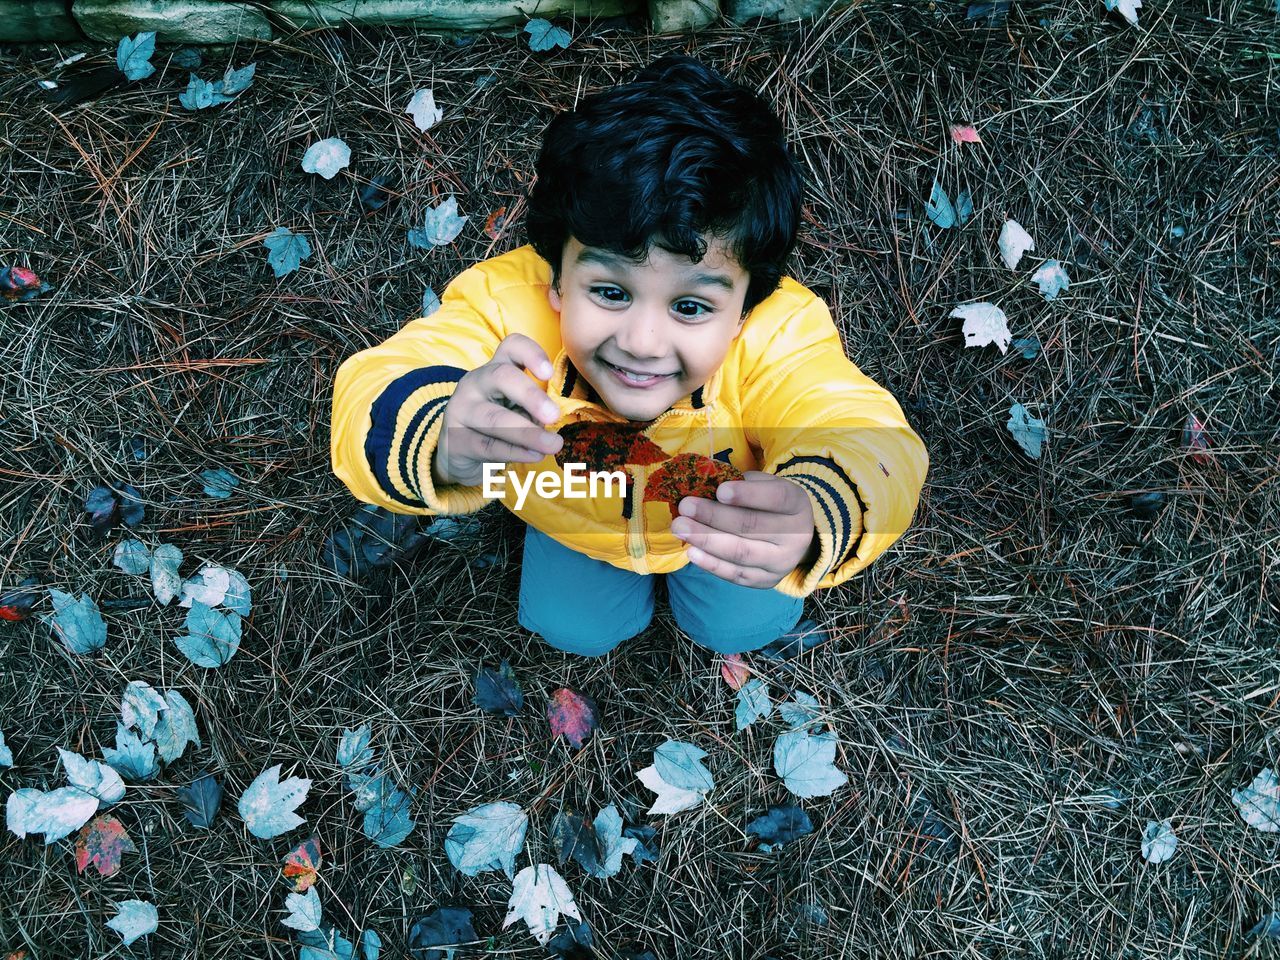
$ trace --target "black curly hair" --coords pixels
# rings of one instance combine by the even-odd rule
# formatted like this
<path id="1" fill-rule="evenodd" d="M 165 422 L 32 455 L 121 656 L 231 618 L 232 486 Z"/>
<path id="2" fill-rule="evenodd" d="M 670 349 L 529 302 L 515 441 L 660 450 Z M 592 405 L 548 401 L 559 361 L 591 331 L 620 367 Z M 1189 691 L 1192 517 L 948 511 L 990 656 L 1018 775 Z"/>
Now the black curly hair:
<path id="1" fill-rule="evenodd" d="M 744 316 L 777 289 L 796 240 L 804 189 L 803 177 L 786 147 L 782 122 L 758 95 L 690 56 L 668 54 L 640 70 L 631 81 L 583 99 L 576 108 L 558 113 L 547 127 L 536 165 L 537 179 L 528 196 L 525 223 L 528 242 L 552 267 L 552 284 L 559 289 L 563 252 L 570 235 L 586 246 L 606 249 L 638 263 L 646 260 L 652 244 L 699 263 L 708 250 L 705 237 L 720 238 L 750 279 L 744 303 Z"/>

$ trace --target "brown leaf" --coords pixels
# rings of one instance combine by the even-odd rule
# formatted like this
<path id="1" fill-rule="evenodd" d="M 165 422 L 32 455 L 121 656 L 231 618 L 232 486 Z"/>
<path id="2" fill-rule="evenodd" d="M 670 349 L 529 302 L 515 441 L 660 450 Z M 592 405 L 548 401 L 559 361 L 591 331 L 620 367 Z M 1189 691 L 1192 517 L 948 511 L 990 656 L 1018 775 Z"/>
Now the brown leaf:
<path id="1" fill-rule="evenodd" d="M 123 853 L 136 853 L 136 847 L 118 819 L 111 815 L 99 815 L 81 829 L 76 845 L 76 860 L 78 872 L 82 873 L 92 863 L 103 877 L 110 876 L 119 869 Z"/>
<path id="2" fill-rule="evenodd" d="M 750 677 L 752 672 L 740 654 L 730 654 L 725 657 L 721 667 L 721 674 L 727 684 L 734 690 L 739 690 Z"/>

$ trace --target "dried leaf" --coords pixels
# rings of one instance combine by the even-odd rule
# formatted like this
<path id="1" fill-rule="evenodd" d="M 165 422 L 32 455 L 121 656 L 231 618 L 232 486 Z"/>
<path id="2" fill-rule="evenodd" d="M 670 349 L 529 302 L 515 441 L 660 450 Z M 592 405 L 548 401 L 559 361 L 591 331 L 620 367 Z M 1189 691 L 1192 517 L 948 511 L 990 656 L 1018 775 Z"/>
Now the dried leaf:
<path id="1" fill-rule="evenodd" d="M 504 930 L 518 919 L 523 919 L 534 937 L 544 946 L 550 940 L 561 915 L 581 921 L 582 917 L 572 895 L 560 875 L 549 864 L 537 864 L 523 868 L 515 877 L 507 914 L 502 925 Z"/>
<path id="2" fill-rule="evenodd" d="M 721 666 L 721 675 L 732 690 L 739 690 L 742 686 L 751 676 L 751 671 L 741 654 L 726 655 Z"/>
<path id="3" fill-rule="evenodd" d="M 1016 220 L 1010 219 L 1004 223 L 998 241 L 998 245 L 1003 259 L 1008 269 L 1016 269 L 1021 258 L 1026 251 L 1035 249 L 1035 241 Z"/>
<path id="4" fill-rule="evenodd" d="M 954 143 L 982 143 L 981 139 L 975 128 L 971 125 L 952 125 L 950 128 L 950 136 Z"/>
<path id="5" fill-rule="evenodd" d="M 575 749 L 580 749 L 585 741 L 598 727 L 598 709 L 591 698 L 568 687 L 555 690 L 547 707 L 546 714 L 553 737 L 563 735 Z"/>
<path id="6" fill-rule="evenodd" d="M 1007 318 L 1002 309 L 990 302 L 979 302 L 956 306 L 948 316 L 964 320 L 962 331 L 966 340 L 966 348 L 996 344 L 1002 353 L 1006 353 L 1011 341 Z"/>
<path id="7" fill-rule="evenodd" d="M 323 859 L 318 838 L 313 836 L 296 847 L 285 857 L 282 872 L 285 878 L 292 881 L 294 893 L 305 893 L 315 882 Z"/>
<path id="8" fill-rule="evenodd" d="M 101 876 L 111 876 L 119 869 L 122 856 L 127 853 L 137 853 L 136 847 L 124 827 L 117 818 L 111 815 L 99 815 L 81 829 L 76 845 L 76 860 L 78 872 L 82 873 L 90 864 L 94 865 Z"/>
<path id="9" fill-rule="evenodd" d="M 280 777 L 281 765 L 277 764 L 262 772 L 243 793 L 238 804 L 238 811 L 252 835 L 261 839 L 269 839 L 289 831 L 306 822 L 293 811 L 305 800 L 312 780 L 304 778 L 290 778 L 281 782 Z"/>
<path id="10" fill-rule="evenodd" d="M 105 925 L 117 931 L 122 937 L 124 946 L 128 946 L 136 940 L 153 932 L 158 928 L 158 914 L 154 904 L 139 900 L 128 900 L 114 903 L 118 913 Z"/>
<path id="11" fill-rule="evenodd" d="M 206 772 L 197 778 L 190 786 L 177 788 L 177 795 L 184 808 L 183 812 L 185 817 L 192 826 L 203 829 L 210 827 L 218 812 L 223 794 L 223 788 L 213 776 Z"/>
<path id="12" fill-rule="evenodd" d="M 340 170 L 350 165 L 351 151 L 347 144 L 340 138 L 326 138 L 310 145 L 304 154 L 301 165 L 304 172 L 317 174 L 328 180 L 333 178 Z"/>
<path id="13" fill-rule="evenodd" d="M 1148 822 L 1144 832 L 1141 844 L 1141 851 L 1144 858 L 1152 863 L 1162 863 L 1171 858 L 1176 850 L 1179 841 L 1173 831 L 1170 819 L 1159 822 L 1153 821 Z"/>

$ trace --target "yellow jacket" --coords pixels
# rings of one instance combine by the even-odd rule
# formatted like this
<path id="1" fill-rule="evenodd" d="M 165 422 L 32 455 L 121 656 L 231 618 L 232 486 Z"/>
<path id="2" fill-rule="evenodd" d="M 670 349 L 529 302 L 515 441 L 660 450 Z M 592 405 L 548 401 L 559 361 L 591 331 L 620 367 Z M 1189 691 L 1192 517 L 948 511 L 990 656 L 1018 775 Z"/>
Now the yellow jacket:
<path id="1" fill-rule="evenodd" d="M 779 288 L 751 312 L 718 371 L 701 387 L 650 422 L 642 433 L 670 456 L 693 452 L 731 463 L 741 471 L 762 470 L 798 482 L 811 498 L 822 550 L 811 568 L 794 570 L 773 588 L 794 598 L 841 583 L 872 562 L 906 531 L 912 520 L 928 466 L 928 453 L 892 395 L 865 375 L 847 357 L 827 306 L 817 295 L 787 276 Z M 429 515 L 470 513 L 489 504 L 482 486 L 434 488 L 430 468 L 443 421 L 442 412 L 459 378 L 489 361 L 503 337 L 519 331 L 539 343 L 555 365 L 550 381 L 538 381 L 559 405 L 563 416 L 550 430 L 583 420 L 626 424 L 626 419 L 608 409 L 571 364 L 560 339 L 559 316 L 546 299 L 551 267 L 528 245 L 469 267 L 447 285 L 436 313 L 412 321 L 382 343 L 349 356 L 335 373 L 330 452 L 334 471 L 357 499 L 399 513 Z M 686 565 L 685 544 L 671 533 L 668 503 L 642 500 L 646 480 L 661 464 L 628 464 L 628 495 L 582 499 L 538 496 L 523 477 L 531 471 L 562 471 L 553 456 L 538 463 L 506 463 L 516 482 L 503 484 L 502 503 L 526 522 L 574 550 L 640 574 L 669 573 Z M 518 510 L 516 485 L 526 488 L 526 500 Z"/>

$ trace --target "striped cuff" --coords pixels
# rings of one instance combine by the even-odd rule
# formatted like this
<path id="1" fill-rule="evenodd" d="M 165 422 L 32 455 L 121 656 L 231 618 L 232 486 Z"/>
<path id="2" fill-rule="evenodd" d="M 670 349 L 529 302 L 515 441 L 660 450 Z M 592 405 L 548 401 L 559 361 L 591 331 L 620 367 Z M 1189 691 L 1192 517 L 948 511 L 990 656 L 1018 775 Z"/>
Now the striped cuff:
<path id="1" fill-rule="evenodd" d="M 773 472 L 802 486 L 810 497 L 820 544 L 819 556 L 808 569 L 798 566 L 773 588 L 789 596 L 805 597 L 821 586 L 833 585 L 833 574 L 855 554 L 862 534 L 863 507 L 856 486 L 839 464 L 830 458 L 819 456 L 796 456 L 779 465 Z"/>
<path id="2" fill-rule="evenodd" d="M 414 512 L 428 512 L 432 514 L 457 514 L 475 512 L 487 505 L 480 488 L 451 485 L 436 490 L 431 478 L 431 463 L 443 424 L 444 409 L 458 382 L 467 371 L 453 366 L 431 366 L 413 370 L 392 381 L 374 401 L 371 408 L 371 425 L 365 440 L 365 455 L 379 486 L 389 498 Z"/>

